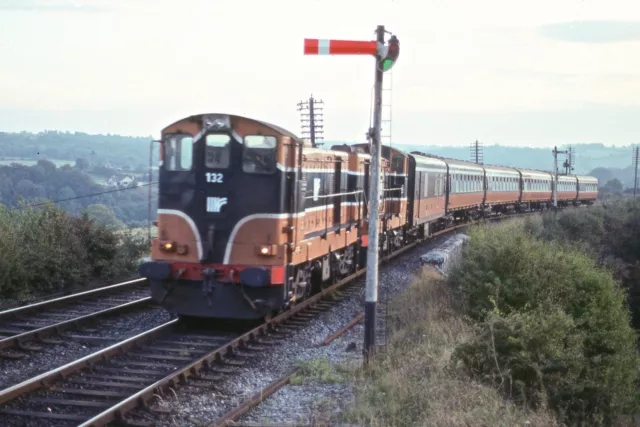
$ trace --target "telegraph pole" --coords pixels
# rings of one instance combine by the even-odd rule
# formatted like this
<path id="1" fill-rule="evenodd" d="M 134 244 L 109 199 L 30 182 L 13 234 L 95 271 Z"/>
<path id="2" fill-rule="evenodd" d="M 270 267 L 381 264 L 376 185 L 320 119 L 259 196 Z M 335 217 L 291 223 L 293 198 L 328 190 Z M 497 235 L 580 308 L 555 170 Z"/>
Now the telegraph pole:
<path id="1" fill-rule="evenodd" d="M 556 211 L 558 206 L 557 203 L 557 197 L 558 175 L 558 171 L 557 156 L 559 153 L 566 154 L 568 150 L 558 150 L 556 145 L 552 151 L 554 158 L 554 181 L 553 192 L 554 204 L 554 208 Z"/>
<path id="2" fill-rule="evenodd" d="M 635 200 L 636 194 L 638 178 L 637 179 L 638 169 L 638 165 L 640 154 L 640 146 L 635 145 L 637 146 L 633 148 L 633 162 L 635 171 L 634 176 L 634 190 L 633 194 Z"/>
<path id="3" fill-rule="evenodd" d="M 298 109 L 301 113 L 301 125 L 303 137 L 309 137 L 313 147 L 320 147 L 323 143 L 318 141 L 323 139 L 324 126 L 323 123 L 323 109 L 319 106 L 323 104 L 323 100 L 315 99 L 312 94 L 307 101 L 302 101 L 298 103 Z"/>
<path id="4" fill-rule="evenodd" d="M 375 351 L 375 319 L 378 294 L 378 260 L 379 238 L 379 216 L 381 151 L 380 147 L 382 111 L 382 93 L 383 73 L 391 69 L 399 57 L 399 42 L 396 36 L 392 35 L 387 46 L 385 43 L 385 27 L 381 25 L 376 28 L 376 41 L 325 40 L 321 39 L 305 39 L 304 48 L 304 54 L 309 55 L 373 55 L 375 59 L 374 110 L 373 128 L 369 130 L 371 163 L 370 172 L 367 259 L 365 302 L 365 330 L 363 354 L 366 362 Z"/>
<path id="5" fill-rule="evenodd" d="M 471 161 L 476 163 L 477 164 L 483 164 L 483 144 L 477 140 L 476 141 L 471 143 L 470 151 L 471 157 Z"/>

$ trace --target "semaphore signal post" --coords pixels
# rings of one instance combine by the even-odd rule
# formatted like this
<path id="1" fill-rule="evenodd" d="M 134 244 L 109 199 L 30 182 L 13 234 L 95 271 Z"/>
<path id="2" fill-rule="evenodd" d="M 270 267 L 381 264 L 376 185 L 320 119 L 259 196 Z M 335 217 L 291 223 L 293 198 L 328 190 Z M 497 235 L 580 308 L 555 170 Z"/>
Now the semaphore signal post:
<path id="1" fill-rule="evenodd" d="M 378 296 L 378 275 L 379 221 L 377 217 L 373 222 L 371 216 L 379 212 L 380 178 L 381 151 L 380 142 L 382 111 L 382 91 L 383 73 L 391 69 L 399 57 L 399 41 L 395 35 L 390 36 L 389 43 L 385 44 L 385 31 L 384 26 L 378 26 L 376 30 L 376 41 L 368 41 L 319 39 L 304 39 L 304 55 L 370 55 L 375 57 L 374 114 L 373 128 L 369 130 L 371 163 L 371 176 L 369 196 L 369 217 L 365 303 L 365 331 L 363 352 L 366 361 L 373 355 L 375 348 L 375 319 Z"/>

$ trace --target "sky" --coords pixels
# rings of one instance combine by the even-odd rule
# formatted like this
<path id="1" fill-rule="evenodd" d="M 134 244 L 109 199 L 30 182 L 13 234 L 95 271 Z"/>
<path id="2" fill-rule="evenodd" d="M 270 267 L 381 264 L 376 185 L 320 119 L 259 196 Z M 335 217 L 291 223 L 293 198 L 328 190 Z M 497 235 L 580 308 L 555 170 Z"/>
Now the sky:
<path id="1" fill-rule="evenodd" d="M 401 55 L 385 83 L 384 104 L 391 103 L 391 139 L 400 144 L 467 145 L 476 138 L 488 144 L 531 146 L 592 142 L 623 146 L 640 141 L 640 5 L 629 0 L 540 0 L 533 2 L 506 0 L 463 1 L 405 0 L 92 0 L 0 0 L 0 132 L 61 130 L 159 137 L 160 129 L 188 115 L 210 112 L 238 114 L 272 122 L 300 134 L 300 119 L 296 104 L 311 94 L 324 101 L 325 139 L 363 142 L 370 123 L 370 108 L 374 74 L 374 58 L 363 56 L 303 56 L 303 38 L 373 40 L 376 25 L 383 25 L 400 39 Z M 387 122 L 383 134 L 389 134 Z"/>

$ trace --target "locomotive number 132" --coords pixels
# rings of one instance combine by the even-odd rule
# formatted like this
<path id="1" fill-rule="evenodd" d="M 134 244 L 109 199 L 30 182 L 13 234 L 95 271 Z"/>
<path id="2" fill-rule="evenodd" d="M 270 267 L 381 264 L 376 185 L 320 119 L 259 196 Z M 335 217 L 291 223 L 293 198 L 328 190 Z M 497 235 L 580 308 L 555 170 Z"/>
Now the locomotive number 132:
<path id="1" fill-rule="evenodd" d="M 223 174 L 221 173 L 206 173 L 206 182 L 209 183 L 222 183 L 223 181 Z"/>

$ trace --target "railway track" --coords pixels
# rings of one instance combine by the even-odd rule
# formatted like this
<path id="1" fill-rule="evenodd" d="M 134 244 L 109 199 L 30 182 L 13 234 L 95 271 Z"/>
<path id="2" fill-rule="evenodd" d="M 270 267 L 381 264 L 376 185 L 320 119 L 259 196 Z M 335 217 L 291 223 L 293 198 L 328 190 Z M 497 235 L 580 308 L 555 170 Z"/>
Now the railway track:
<path id="1" fill-rule="evenodd" d="M 246 361 L 273 346 L 277 345 L 289 335 L 338 302 L 359 293 L 366 271 L 362 269 L 261 325 L 230 339 L 220 340 L 220 335 L 196 334 L 185 329 L 179 320 L 173 320 L 146 332 L 4 390 L 0 392 L 0 415 L 8 426 L 57 425 L 103 426 L 115 421 L 119 424 L 135 426 L 149 426 L 157 415 L 163 413 L 163 408 L 154 405 L 169 389 L 179 387 L 214 388 L 224 375 L 232 375 L 235 367 L 241 367 Z M 380 259 L 383 264 L 422 242 L 416 242 Z"/>
<path id="2" fill-rule="evenodd" d="M 0 312 L 0 358 L 18 359 L 24 357 L 30 352 L 42 350 L 42 344 L 59 344 L 63 342 L 55 337 L 60 336 L 65 331 L 77 328 L 90 323 L 105 315 L 123 312 L 153 304 L 148 291 L 146 279 L 137 279 L 113 285 L 15 308 Z M 66 339 L 81 338 L 88 338 L 71 334 L 65 334 Z"/>
<path id="3" fill-rule="evenodd" d="M 195 333 L 178 320 L 171 321 L 63 366 L 8 388 L 0 392 L 0 417 L 6 426 L 36 426 L 55 425 L 104 426 L 116 421 L 117 425 L 140 426 L 151 426 L 155 418 L 167 411 L 157 403 L 172 394 L 168 392 L 178 387 L 201 390 L 214 389 L 226 375 L 233 375 L 234 369 L 243 366 L 247 360 L 280 343 L 296 330 L 338 302 L 359 292 L 364 281 L 366 269 L 362 269 L 263 324 L 243 333 L 231 336 L 208 332 Z M 385 263 L 425 241 L 417 241 L 381 258 L 381 263 Z M 473 224 L 464 223 L 432 234 L 428 240 Z M 513 217 L 503 216 L 491 220 Z"/>

